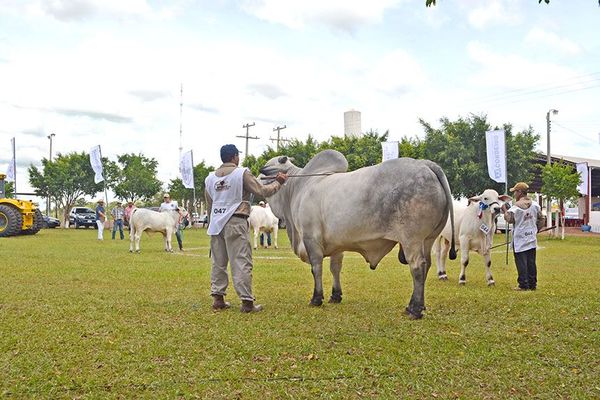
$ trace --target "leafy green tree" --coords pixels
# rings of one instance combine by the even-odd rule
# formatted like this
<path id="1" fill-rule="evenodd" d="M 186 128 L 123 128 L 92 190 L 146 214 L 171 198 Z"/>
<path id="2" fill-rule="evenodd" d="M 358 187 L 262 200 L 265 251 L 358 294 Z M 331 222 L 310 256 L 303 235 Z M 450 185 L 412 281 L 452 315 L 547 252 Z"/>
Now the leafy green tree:
<path id="1" fill-rule="evenodd" d="M 94 173 L 89 161 L 89 155 L 83 152 L 79 153 L 74 152 L 64 155 L 59 153 L 54 160 L 50 161 L 46 159 L 42 159 L 42 171 L 32 164 L 28 169 L 29 177 L 29 181 L 38 196 L 48 197 L 50 195 L 63 211 L 63 220 L 67 226 L 69 212 L 78 199 L 86 195 L 93 196 L 97 193 L 102 191 L 104 186 L 102 182 L 98 184 L 94 183 Z"/>
<path id="2" fill-rule="evenodd" d="M 340 137 L 334 136 L 327 141 L 322 143 L 319 147 L 319 151 L 327 149 L 333 149 L 342 153 L 348 161 L 350 171 L 380 163 L 382 159 L 382 148 L 381 143 L 387 141 L 389 133 L 387 130 L 382 136 L 374 131 L 370 131 L 359 137 L 349 136 Z"/>
<path id="3" fill-rule="evenodd" d="M 14 198 L 14 182 L 6 182 L 5 180 L 5 189 L 4 187 L 5 193 L 5 197 L 8 198 Z"/>
<path id="4" fill-rule="evenodd" d="M 561 231 L 561 238 L 564 239 L 564 222 L 563 209 L 565 201 L 571 201 L 579 197 L 578 187 L 581 179 L 579 174 L 573 166 L 567 164 L 561 160 L 561 162 L 544 166 L 542 173 L 542 192 L 544 195 L 559 201 L 562 230 Z"/>
<path id="5" fill-rule="evenodd" d="M 264 166 L 269 159 L 281 155 L 285 155 L 293 158 L 294 164 L 300 167 L 304 167 L 309 160 L 318 152 L 320 151 L 320 143 L 314 139 L 310 134 L 305 142 L 295 139 L 280 146 L 280 150 L 277 151 L 269 146 L 258 158 L 247 154 L 241 166 L 248 167 L 255 176 L 258 176 L 260 168 Z"/>
<path id="6" fill-rule="evenodd" d="M 429 123 L 420 120 L 426 134 L 423 145 L 423 158 L 429 159 L 439 164 L 443 169 L 448 179 L 454 198 L 469 197 L 480 193 L 487 188 L 494 189 L 500 193 L 504 193 L 505 185 L 490 179 L 488 173 L 485 134 L 491 127 L 484 116 L 471 115 L 467 118 L 460 118 L 456 121 L 451 121 L 445 117 L 440 120 L 442 126 L 437 129 L 432 127 Z M 524 181 L 530 181 L 533 175 L 531 168 L 531 163 L 535 155 L 534 148 L 540 137 L 533 132 L 532 127 L 513 135 L 511 125 L 506 123 L 503 127 L 506 135 L 506 150 L 508 155 L 507 168 L 509 182 Z"/>
<path id="7" fill-rule="evenodd" d="M 416 159 L 423 159 L 425 152 L 425 142 L 417 138 L 413 138 L 403 137 L 399 144 L 399 157 L 408 157 Z"/>
<path id="8" fill-rule="evenodd" d="M 161 190 L 161 181 L 156 178 L 157 173 L 158 163 L 154 158 L 148 158 L 140 154 L 131 154 L 118 155 L 118 162 L 121 166 L 120 171 L 111 179 L 109 187 L 113 189 L 117 197 L 126 201 L 146 200 L 150 199 Z"/>

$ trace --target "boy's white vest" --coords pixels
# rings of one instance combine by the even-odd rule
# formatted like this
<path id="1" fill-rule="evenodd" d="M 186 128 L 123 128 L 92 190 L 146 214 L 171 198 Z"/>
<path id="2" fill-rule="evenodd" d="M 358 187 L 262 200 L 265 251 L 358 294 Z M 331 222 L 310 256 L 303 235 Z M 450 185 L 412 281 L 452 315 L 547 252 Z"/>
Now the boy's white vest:
<path id="1" fill-rule="evenodd" d="M 209 210 L 210 216 L 210 221 L 207 233 L 209 235 L 219 235 L 223 228 L 242 202 L 243 188 L 243 175 L 247 168 L 235 168 L 229 175 L 221 177 L 217 177 L 214 172 L 209 173 L 205 181 L 205 187 L 212 200 L 212 209 Z"/>
<path id="2" fill-rule="evenodd" d="M 539 206 L 536 202 L 532 202 L 531 206 L 525 210 L 515 205 L 512 206 L 508 211 L 513 212 L 515 220 L 513 236 L 513 247 L 515 252 L 521 252 L 532 249 L 537 247 L 537 219 L 538 215 L 541 211 Z"/>

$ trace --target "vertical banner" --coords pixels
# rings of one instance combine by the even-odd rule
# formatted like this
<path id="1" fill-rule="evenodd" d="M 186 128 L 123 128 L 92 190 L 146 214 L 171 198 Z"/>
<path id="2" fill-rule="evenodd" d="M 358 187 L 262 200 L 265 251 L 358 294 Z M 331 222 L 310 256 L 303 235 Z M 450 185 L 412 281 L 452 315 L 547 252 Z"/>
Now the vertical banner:
<path id="1" fill-rule="evenodd" d="M 506 183 L 506 159 L 505 138 L 505 134 L 504 130 L 494 130 L 486 132 L 486 142 L 487 156 L 488 172 L 491 179 L 499 183 Z"/>
<path id="2" fill-rule="evenodd" d="M 91 148 L 90 151 L 90 163 L 95 173 L 94 180 L 96 184 L 104 180 L 103 175 L 103 169 L 101 157 L 101 151 L 100 144 L 96 146 Z"/>
<path id="3" fill-rule="evenodd" d="M 9 163 L 7 170 L 6 177 L 7 181 L 10 181 L 15 182 L 16 178 L 16 165 L 15 144 L 15 140 L 14 136 L 11 140 L 12 153 L 12 157 Z"/>
<path id="4" fill-rule="evenodd" d="M 382 148 L 382 162 L 392 159 L 398 158 L 399 156 L 399 152 L 398 148 L 399 142 L 397 141 L 390 141 L 386 142 L 381 142 Z"/>
<path id="5" fill-rule="evenodd" d="M 194 188 L 193 162 L 192 150 L 181 154 L 179 168 L 181 176 L 182 181 L 185 188 L 192 189 Z"/>
<path id="6" fill-rule="evenodd" d="M 578 190 L 580 194 L 587 195 L 588 193 L 588 166 L 587 162 L 582 162 L 584 163 L 577 163 L 576 165 L 576 169 L 577 171 L 580 175 L 580 183 L 578 186 Z"/>

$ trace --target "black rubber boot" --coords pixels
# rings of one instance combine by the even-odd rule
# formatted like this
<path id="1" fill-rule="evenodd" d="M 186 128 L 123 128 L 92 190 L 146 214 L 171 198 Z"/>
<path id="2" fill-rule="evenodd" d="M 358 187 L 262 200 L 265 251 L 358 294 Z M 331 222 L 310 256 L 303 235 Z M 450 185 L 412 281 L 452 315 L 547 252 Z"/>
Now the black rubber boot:
<path id="1" fill-rule="evenodd" d="M 254 305 L 253 301 L 246 300 L 242 300 L 242 304 L 240 310 L 242 313 L 246 313 L 259 312 L 263 310 L 263 306 L 261 305 Z"/>
<path id="2" fill-rule="evenodd" d="M 212 295 L 214 301 L 212 306 L 213 310 L 222 310 L 230 308 L 230 303 L 224 301 L 224 297 L 221 295 Z"/>

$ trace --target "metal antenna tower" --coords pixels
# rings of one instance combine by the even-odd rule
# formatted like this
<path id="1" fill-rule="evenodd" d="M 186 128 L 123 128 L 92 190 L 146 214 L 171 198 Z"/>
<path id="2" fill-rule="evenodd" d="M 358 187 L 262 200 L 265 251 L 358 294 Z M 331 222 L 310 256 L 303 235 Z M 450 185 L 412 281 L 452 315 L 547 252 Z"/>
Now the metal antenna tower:
<path id="1" fill-rule="evenodd" d="M 183 148 L 182 141 L 182 117 L 183 97 L 183 85 L 181 82 L 180 93 L 180 124 L 179 131 L 180 141 L 179 152 L 180 156 L 181 156 Z"/>

